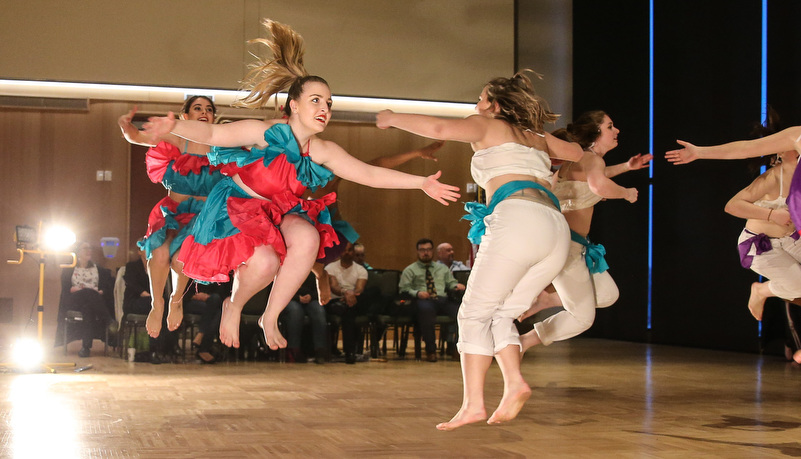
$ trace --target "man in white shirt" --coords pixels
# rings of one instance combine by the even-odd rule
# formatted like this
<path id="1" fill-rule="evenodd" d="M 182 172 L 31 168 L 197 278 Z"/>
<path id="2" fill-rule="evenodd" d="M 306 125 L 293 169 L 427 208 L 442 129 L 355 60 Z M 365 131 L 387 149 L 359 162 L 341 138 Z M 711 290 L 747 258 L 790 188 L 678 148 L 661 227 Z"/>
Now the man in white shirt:
<path id="1" fill-rule="evenodd" d="M 353 245 L 349 242 L 340 259 L 329 264 L 324 268 L 329 275 L 332 300 L 326 305 L 327 313 L 341 317 L 341 322 L 343 337 L 343 347 L 346 363 L 351 364 L 356 363 L 356 349 L 358 341 L 359 331 L 356 325 L 356 315 L 367 314 L 367 305 L 359 303 L 359 297 L 366 286 L 368 275 L 367 270 L 361 265 L 354 263 L 353 257 L 354 253 Z"/>

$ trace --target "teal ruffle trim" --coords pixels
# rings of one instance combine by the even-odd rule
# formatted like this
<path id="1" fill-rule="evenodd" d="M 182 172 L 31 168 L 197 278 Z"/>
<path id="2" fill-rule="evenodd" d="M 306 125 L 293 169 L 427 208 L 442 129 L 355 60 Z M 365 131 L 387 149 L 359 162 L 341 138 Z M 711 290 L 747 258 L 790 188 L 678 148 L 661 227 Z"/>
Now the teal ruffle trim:
<path id="1" fill-rule="evenodd" d="M 265 149 L 254 148 L 249 151 L 238 148 L 213 147 L 208 155 L 210 163 L 214 165 L 234 163 L 240 168 L 262 159 L 266 167 L 277 157 L 282 154 L 286 156 L 288 162 L 294 165 L 297 172 L 297 179 L 306 187 L 313 191 L 325 185 L 335 176 L 331 171 L 320 165 L 313 162 L 310 157 L 301 155 L 297 142 L 288 124 L 275 124 L 264 133 L 264 138 L 268 145 Z"/>

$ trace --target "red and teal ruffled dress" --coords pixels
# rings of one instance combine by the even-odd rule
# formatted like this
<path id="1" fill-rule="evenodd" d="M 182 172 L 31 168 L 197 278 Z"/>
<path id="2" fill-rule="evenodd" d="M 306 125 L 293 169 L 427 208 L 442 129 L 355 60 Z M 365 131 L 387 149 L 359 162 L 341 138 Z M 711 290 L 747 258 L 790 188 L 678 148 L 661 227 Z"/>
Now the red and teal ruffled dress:
<path id="1" fill-rule="evenodd" d="M 184 154 L 175 146 L 166 142 L 161 142 L 147 151 L 145 162 L 148 176 L 154 183 L 161 183 L 167 189 L 185 195 L 200 197 L 208 196 L 212 189 L 223 177 L 219 166 L 211 166 L 206 155 Z M 147 232 L 143 240 L 138 243 L 139 248 L 145 250 L 148 259 L 151 258 L 153 250 L 162 246 L 166 239 L 167 230 L 178 230 L 177 234 L 170 244 L 170 257 L 177 251 L 190 232 L 195 218 L 204 205 L 204 201 L 191 197 L 179 203 L 168 196 L 157 203 L 149 214 Z"/>
<path id="2" fill-rule="evenodd" d="M 229 272 L 250 258 L 256 246 L 267 245 L 273 247 L 283 261 L 286 254 L 286 246 L 279 228 L 284 216 L 291 213 L 302 216 L 316 228 L 320 236 L 320 247 L 318 257 L 322 257 L 326 248 L 336 245 L 339 241 L 331 224 L 331 218 L 327 207 L 336 201 L 336 193 L 330 193 L 318 199 L 303 199 L 302 196 L 307 189 L 314 190 L 325 185 L 334 176 L 331 171 L 313 162 L 306 152 L 302 155 L 290 127 L 285 124 L 277 124 L 265 131 L 264 138 L 268 146 L 264 149 L 219 148 L 214 146 L 208 156 L 212 165 L 223 165 L 222 171 L 225 176 L 210 193 L 189 237 L 184 241 L 178 260 L 184 263 L 183 271 L 188 277 L 204 282 L 225 282 L 229 280 Z M 230 178 L 237 173 L 243 183 L 265 199 L 253 198 Z"/>

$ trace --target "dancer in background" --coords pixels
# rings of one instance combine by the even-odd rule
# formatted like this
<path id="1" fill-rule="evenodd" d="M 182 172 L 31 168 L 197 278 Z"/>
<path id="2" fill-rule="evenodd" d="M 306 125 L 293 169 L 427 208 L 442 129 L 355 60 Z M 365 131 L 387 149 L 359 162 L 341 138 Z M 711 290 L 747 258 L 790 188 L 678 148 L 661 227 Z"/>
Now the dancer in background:
<path id="1" fill-rule="evenodd" d="M 585 331 L 593 324 L 596 307 L 608 307 L 618 299 L 619 291 L 608 271 L 608 266 L 604 260 L 605 250 L 603 246 L 590 243 L 588 239 L 595 204 L 604 199 L 624 199 L 632 203 L 636 202 L 638 195 L 636 188 L 623 188 L 608 178 L 629 170 L 635 170 L 647 167 L 653 155 L 636 155 L 624 163 L 606 167 L 603 157 L 618 145 L 619 131 L 605 112 L 596 110 L 583 113 L 566 129 L 566 140 L 576 141 L 585 150 L 580 162 L 564 162 L 557 173 L 553 191 L 559 199 L 561 207 L 571 231 L 570 251 L 567 262 L 559 276 L 567 288 L 557 292 L 547 289 L 542 292 L 526 313 L 521 316 L 521 320 L 541 310 L 552 307 L 563 306 L 563 310 L 534 325 L 534 329 L 521 336 L 522 351 L 539 344 L 546 345 L 573 337 Z"/>
<path id="2" fill-rule="evenodd" d="M 800 151 L 801 126 L 795 126 L 758 139 L 732 142 L 716 146 L 700 147 L 684 141 L 676 140 L 683 148 L 666 152 L 667 161 L 679 165 L 686 164 L 697 159 L 739 159 L 777 154 L 781 162 L 757 178 L 751 185 L 740 192 L 727 203 L 726 210 L 730 214 L 747 219 L 746 226 L 738 241 L 742 264 L 769 278 L 768 282 L 752 284 L 748 305 L 749 309 L 757 320 L 761 320 L 765 301 L 768 297 L 776 296 L 795 304 L 801 304 L 799 286 L 801 282 L 801 244 L 798 240 L 798 225 L 801 221 L 801 174 L 796 174 Z M 801 349 L 792 356 L 797 363 L 801 363 Z"/>
<path id="3" fill-rule="evenodd" d="M 486 190 L 489 206 L 468 205 L 472 212 L 471 242 L 481 244 L 458 314 L 459 342 L 464 387 L 463 404 L 452 420 L 436 425 L 439 430 L 453 430 L 463 425 L 487 419 L 483 393 L 485 378 L 494 356 L 504 377 L 504 395 L 498 407 L 487 421 L 491 424 L 512 420 L 519 412 L 532 392 L 520 373 L 520 340 L 513 321 L 530 306 L 534 299 L 559 273 L 568 257 L 569 227 L 559 209 L 558 201 L 548 189 L 551 176 L 549 156 L 578 161 L 583 153 L 578 145 L 565 142 L 550 135 L 543 128 L 544 123 L 556 121 L 557 116 L 550 112 L 541 98 L 535 94 L 530 79 L 522 71 L 512 77 L 492 79 L 482 90 L 476 109 L 478 114 L 462 119 L 445 119 L 420 115 L 399 114 L 386 110 L 377 115 L 378 128 L 394 127 L 430 138 L 470 143 L 475 152 L 471 164 L 471 173 L 476 183 Z"/>
<path id="4" fill-rule="evenodd" d="M 167 323 L 168 330 L 173 331 L 179 327 L 183 319 L 183 296 L 189 279 L 183 274 L 181 264 L 177 261 L 181 245 L 190 232 L 195 217 L 203 206 L 204 201 L 213 187 L 222 177 L 218 166 L 210 166 L 207 155 L 210 146 L 188 141 L 168 133 L 158 137 L 139 130 L 131 123 L 137 111 L 136 107 L 118 119 L 118 123 L 125 138 L 131 143 L 150 147 L 146 154 L 145 162 L 149 178 L 155 183 L 162 183 L 167 190 L 167 196 L 157 203 L 149 215 L 147 231 L 143 241 L 137 244 L 146 252 L 148 273 L 151 284 L 151 310 L 147 317 L 146 327 L 149 335 L 154 338 L 158 337 L 161 330 L 164 312 L 163 294 L 168 277 L 172 271 L 172 292 L 170 296 Z M 211 99 L 204 96 L 193 96 L 186 99 L 180 114 L 181 119 L 192 120 L 201 123 L 212 124 L 217 110 Z"/>
<path id="5" fill-rule="evenodd" d="M 303 64 L 303 40 L 290 27 L 265 19 L 264 25 L 273 38 L 252 41 L 268 46 L 273 54 L 252 71 L 246 87 L 251 91 L 241 104 L 250 107 L 264 107 L 272 95 L 285 90 L 289 93 L 283 110 L 287 118 L 267 121 L 245 120 L 222 125 L 212 125 L 195 121 L 177 120 L 172 116 L 151 119 L 144 127 L 155 137 L 171 133 L 200 143 L 218 146 L 208 154 L 213 164 L 223 164 L 224 177 L 211 193 L 190 237 L 184 242 L 179 260 L 184 262 L 184 272 L 192 278 L 212 282 L 227 280 L 230 269 L 235 270 L 232 296 L 224 301 L 220 332 L 220 341 L 229 346 L 239 347 L 239 322 L 241 310 L 248 299 L 273 282 L 266 309 L 259 322 L 268 346 L 273 349 L 288 345 L 276 326 L 278 316 L 297 291 L 317 258 L 323 257 L 325 248 L 338 243 L 327 207 L 336 201 L 333 193 L 311 201 L 302 198 L 307 189 L 313 191 L 326 185 L 335 175 L 371 187 L 401 189 L 419 189 L 444 205 L 459 198 L 458 188 L 438 183 L 440 172 L 426 178 L 368 165 L 351 156 L 336 144 L 316 137 L 328 126 L 331 115 L 331 93 L 327 82 L 319 76 L 308 75 Z M 239 146 L 253 146 L 249 152 Z"/>

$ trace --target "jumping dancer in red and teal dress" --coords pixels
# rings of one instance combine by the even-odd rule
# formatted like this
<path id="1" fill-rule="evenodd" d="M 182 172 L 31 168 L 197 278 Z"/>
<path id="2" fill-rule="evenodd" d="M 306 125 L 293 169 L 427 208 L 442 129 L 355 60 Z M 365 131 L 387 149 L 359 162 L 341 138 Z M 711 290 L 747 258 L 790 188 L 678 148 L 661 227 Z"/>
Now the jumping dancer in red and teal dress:
<path id="1" fill-rule="evenodd" d="M 230 269 L 235 269 L 232 296 L 224 301 L 219 338 L 225 345 L 239 347 L 239 316 L 244 305 L 254 294 L 273 283 L 267 306 L 259 322 L 268 346 L 273 349 L 288 345 L 276 326 L 278 316 L 306 278 L 316 259 L 322 257 L 326 248 L 338 243 L 326 206 L 336 201 L 333 193 L 311 201 L 301 199 L 306 190 L 324 186 L 334 175 L 371 187 L 401 189 L 420 189 L 444 205 L 459 198 L 458 188 L 438 183 L 440 172 L 427 178 L 369 165 L 351 156 L 336 144 L 317 137 L 327 126 L 331 116 L 331 90 L 323 78 L 308 75 L 303 65 L 303 39 L 287 26 L 266 20 L 264 25 L 272 34 L 272 40 L 260 39 L 255 42 L 267 45 L 272 50 L 272 57 L 263 61 L 253 72 L 248 85 L 251 91 L 241 104 L 250 107 L 266 107 L 270 96 L 287 89 L 288 96 L 284 111 L 288 119 L 266 121 L 246 120 L 220 125 L 178 120 L 172 116 L 151 118 L 144 128 L 156 137 L 170 133 L 202 143 L 219 146 L 210 154 L 213 163 L 225 164 L 223 171 L 231 176 L 217 183 L 200 215 L 190 237 L 183 243 L 181 257 L 186 275 L 207 281 L 225 280 Z M 250 152 L 230 147 L 253 146 Z"/>
<path id="2" fill-rule="evenodd" d="M 129 142 L 152 147 L 147 151 L 145 162 L 149 178 L 155 183 L 161 183 L 168 191 L 168 195 L 156 204 L 149 215 L 147 231 L 144 240 L 138 244 L 146 252 L 148 272 L 151 285 L 151 308 L 146 324 L 149 335 L 155 338 L 160 334 L 164 309 L 163 294 L 168 276 L 172 270 L 172 291 L 167 319 L 168 330 L 173 331 L 179 327 L 183 318 L 182 297 L 189 278 L 183 274 L 177 255 L 182 243 L 190 233 L 195 217 L 203 207 L 205 198 L 222 177 L 219 166 L 211 166 L 207 157 L 209 145 L 194 143 L 170 134 L 158 138 L 138 130 L 132 123 L 136 107 L 128 113 L 120 117 L 118 123 L 125 137 Z M 216 107 L 208 97 L 194 95 L 186 100 L 181 111 L 181 118 L 209 124 L 213 123 Z"/>

